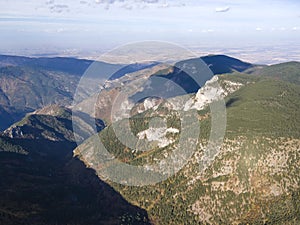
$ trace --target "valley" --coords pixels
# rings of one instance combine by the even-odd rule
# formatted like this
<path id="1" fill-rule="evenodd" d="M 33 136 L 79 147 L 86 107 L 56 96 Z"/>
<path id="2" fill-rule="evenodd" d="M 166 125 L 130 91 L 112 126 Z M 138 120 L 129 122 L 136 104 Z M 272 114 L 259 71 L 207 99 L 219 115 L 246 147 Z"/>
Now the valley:
<path id="1" fill-rule="evenodd" d="M 300 119 L 299 115 L 300 103 L 300 62 L 291 62 L 274 65 L 253 65 L 225 55 L 211 55 L 200 58 L 212 70 L 207 72 L 198 68 L 198 58 L 180 61 L 171 66 L 163 66 L 156 63 L 134 64 L 128 66 L 99 62 L 104 73 L 88 80 L 88 90 L 79 90 L 81 102 L 75 106 L 73 101 L 77 86 L 85 70 L 91 65 L 91 61 L 66 58 L 52 58 L 0 57 L 0 111 L 2 132 L 0 139 L 0 172 L 1 178 L 0 224 L 169 224 L 299 224 L 300 220 L 300 170 Z M 160 182 L 144 185 L 126 185 L 126 174 L 116 174 L 115 178 L 123 178 L 122 182 L 112 181 L 110 175 L 120 162 L 130 166 L 144 168 L 147 174 L 152 171 L 162 173 Z M 220 125 L 225 120 L 226 128 L 219 148 L 210 146 L 213 121 L 217 115 L 213 113 L 213 103 L 224 101 L 225 115 L 220 115 Z M 125 104 L 120 95 L 125 90 L 130 90 L 131 97 Z M 106 74 L 113 74 L 105 85 L 99 86 Z M 194 123 L 185 123 L 181 120 L 183 114 Z M 94 100 L 95 108 L 90 112 L 86 108 Z M 138 87 L 144 80 L 150 83 L 142 89 Z M 189 76 L 193 71 L 196 78 L 196 82 Z M 105 149 L 112 158 L 102 155 Z M 95 140 L 101 141 L 102 145 L 95 144 Z M 137 173 L 134 179 L 141 179 Z M 114 109 L 114 104 L 122 107 Z M 127 127 L 132 133 L 127 134 Z M 150 175 L 146 180 L 151 181 Z M 175 88 L 179 85 L 181 90 Z M 132 136 L 136 137 L 130 142 Z"/>

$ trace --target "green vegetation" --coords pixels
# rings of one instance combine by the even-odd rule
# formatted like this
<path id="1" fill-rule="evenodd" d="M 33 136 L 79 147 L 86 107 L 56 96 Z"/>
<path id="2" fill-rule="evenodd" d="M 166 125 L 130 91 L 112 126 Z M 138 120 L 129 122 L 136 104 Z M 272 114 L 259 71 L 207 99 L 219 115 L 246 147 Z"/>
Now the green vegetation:
<path id="1" fill-rule="evenodd" d="M 299 166 L 300 130 L 300 120 L 299 116 L 300 100 L 300 89 L 298 85 L 279 80 L 238 73 L 220 75 L 221 86 L 225 85 L 224 80 L 244 84 L 241 88 L 226 98 L 227 114 L 227 129 L 221 151 L 211 165 L 203 172 L 199 171 L 199 158 L 195 155 L 202 155 L 209 137 L 211 117 L 209 107 L 198 112 L 201 129 L 197 151 L 188 164 L 175 175 L 162 182 L 155 185 L 140 187 L 131 187 L 109 182 L 119 192 L 130 202 L 146 209 L 153 223 L 158 224 L 230 224 L 234 223 L 243 224 L 296 224 L 300 223 L 299 214 L 299 188 L 300 176 Z M 108 127 L 100 133 L 101 140 L 109 151 L 123 162 L 136 165 L 150 164 L 164 158 L 164 154 L 171 152 L 178 142 L 163 148 L 156 147 L 142 154 L 136 152 L 122 144 L 116 137 L 112 128 Z M 131 130 L 135 134 L 148 128 L 150 119 L 154 112 L 150 110 L 131 118 Z M 180 129 L 180 124 L 177 117 L 165 108 L 160 108 L 159 115 L 169 115 L 168 126 Z M 93 158 L 93 162 L 97 162 L 97 158 Z M 174 138 L 179 138 L 180 134 Z"/>
<path id="2" fill-rule="evenodd" d="M 0 67 L 0 117 L 1 123 L 0 128 L 1 130 L 6 128 L 10 125 L 24 117 L 27 113 L 36 109 L 41 108 L 49 104 L 70 105 L 72 101 L 74 92 L 79 78 L 72 75 L 60 72 L 45 71 L 32 68 L 10 66 Z"/>
<path id="3" fill-rule="evenodd" d="M 80 225 L 93 224 L 116 224 L 145 225 L 149 224 L 149 220 L 145 211 L 129 203 L 118 193 L 96 176 L 94 170 L 87 169 L 83 163 L 72 156 L 72 150 L 77 146 L 74 142 L 69 111 L 63 108 L 56 108 L 56 116 L 39 114 L 29 115 L 20 122 L 13 126 L 11 132 L 14 138 L 0 137 L 0 174 L 1 178 L 0 185 L 0 224 L 10 225 L 21 224 L 43 225 L 50 224 L 76 224 Z M 46 114 L 51 107 L 40 111 Z"/>
<path id="4" fill-rule="evenodd" d="M 12 141 L 7 138 L 1 137 L 0 138 L 0 155 L 1 153 L 2 152 L 17 153 L 19 154 L 26 155 L 29 153 L 21 147 L 22 146 L 11 144 L 13 143 L 9 143 Z"/>
<path id="5" fill-rule="evenodd" d="M 290 84 L 285 82 L 268 79 L 263 79 L 255 83 L 250 84 L 231 95 L 227 99 L 227 112 L 228 118 L 227 131 L 228 135 L 235 136 L 238 134 L 245 134 L 254 136 L 257 135 L 269 135 L 277 137 L 292 137 L 299 138 L 300 134 L 299 126 L 300 126 L 299 110 L 300 106 L 300 89 L 298 85 Z"/>
<path id="6" fill-rule="evenodd" d="M 219 75 L 220 84 L 225 90 L 227 86 L 239 86 L 238 90 L 226 96 L 227 118 L 227 130 L 219 153 L 205 170 L 201 170 L 203 155 L 207 148 L 211 127 L 211 115 L 209 107 L 197 112 L 201 132 L 196 146 L 196 151 L 187 164 L 176 174 L 157 184 L 139 187 L 126 186 L 111 182 L 104 183 L 95 175 L 101 167 L 98 153 L 86 142 L 74 151 L 83 162 L 72 156 L 72 150 L 76 147 L 72 130 L 71 113 L 67 108 L 55 106 L 40 110 L 34 114 L 28 115 L 4 132 L 7 137 L 0 138 L 0 176 L 4 178 L 0 183 L 0 224 L 118 224 L 131 225 L 149 224 L 149 220 L 154 224 L 258 224 L 295 225 L 300 223 L 300 151 L 300 122 L 299 111 L 300 107 L 299 64 L 295 62 L 266 67 L 251 65 L 228 57 L 212 56 L 206 58 L 207 62 L 215 58 L 221 65 L 213 65 L 215 73 L 227 71 L 231 73 Z M 99 136 L 106 149 L 122 162 L 133 165 L 151 165 L 161 161 L 169 156 L 179 144 L 179 138 L 183 135 L 190 137 L 194 130 L 189 127 L 183 130 L 179 116 L 180 112 L 169 109 L 166 105 L 162 104 L 157 110 L 150 109 L 129 119 L 130 131 L 136 136 L 150 127 L 154 117 L 164 118 L 168 128 L 179 129 L 178 133 L 167 133 L 166 138 L 173 141 L 163 147 L 159 147 L 159 139 L 148 145 L 144 139 L 137 140 L 136 146 L 147 146 L 147 151 L 137 151 L 118 140 L 114 127 L 121 131 L 126 141 L 124 119 L 107 127 L 100 132 Z M 21 108 L 28 107 L 32 109 L 50 101 L 49 97 L 69 103 L 71 94 L 65 87 L 72 88 L 73 81 L 71 76 L 64 77 L 59 71 L 47 71 L 35 68 L 3 67 L 0 71 L 0 80 L 4 82 L 21 81 L 15 85 L 21 92 L 12 92 L 10 99 L 0 88 L 0 100 L 3 105 L 16 104 Z M 170 68 L 159 72 L 154 75 L 177 77 L 181 73 Z M 83 127 L 78 136 L 86 137 L 89 133 Z M 80 147 L 87 147 L 83 155 L 78 154 Z M 90 117 L 87 126 L 96 120 Z M 95 170 L 86 168 L 84 163 Z M 99 121 L 101 130 L 104 124 Z M 240 73 L 246 70 L 247 74 Z"/>
<path id="7" fill-rule="evenodd" d="M 286 81 L 295 84 L 300 85 L 300 63 L 298 62 L 287 62 L 289 63 L 284 63 L 268 66 L 251 71 L 249 72 L 255 75 L 262 76 L 270 77 L 274 79 Z"/>

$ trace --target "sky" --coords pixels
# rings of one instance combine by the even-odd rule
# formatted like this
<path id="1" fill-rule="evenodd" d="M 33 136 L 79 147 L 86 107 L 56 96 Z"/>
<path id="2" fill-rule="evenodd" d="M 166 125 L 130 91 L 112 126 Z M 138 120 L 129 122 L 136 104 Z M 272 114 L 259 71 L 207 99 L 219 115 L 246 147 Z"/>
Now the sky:
<path id="1" fill-rule="evenodd" d="M 0 0 L 0 52 L 17 51 L 29 52 L 34 50 L 42 53 L 72 50 L 83 51 L 106 50 L 129 42 L 151 40 L 169 41 L 186 46 L 196 46 L 204 48 L 246 48 L 250 46 L 271 46 L 294 45 L 299 47 L 300 33 L 300 0 L 294 0 L 195 0 L 82 0 L 13 0 Z"/>

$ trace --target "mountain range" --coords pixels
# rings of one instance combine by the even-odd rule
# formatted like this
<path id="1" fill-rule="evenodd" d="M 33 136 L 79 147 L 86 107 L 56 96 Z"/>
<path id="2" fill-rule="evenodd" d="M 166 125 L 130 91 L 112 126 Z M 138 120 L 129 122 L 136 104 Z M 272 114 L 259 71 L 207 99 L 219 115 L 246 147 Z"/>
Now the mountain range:
<path id="1" fill-rule="evenodd" d="M 212 72 L 202 71 L 198 59 L 188 59 L 167 67 L 161 67 L 158 63 L 134 64 L 127 66 L 99 62 L 104 68 L 104 73 L 113 74 L 97 96 L 94 115 L 76 112 L 77 107 L 71 106 L 80 78 L 93 61 L 67 58 L 32 58 L 13 56 L 0 56 L 0 111 L 2 132 L 0 139 L 1 181 L 0 224 L 188 224 L 300 224 L 300 178 L 299 174 L 300 124 L 299 110 L 300 106 L 300 62 L 290 62 L 271 66 L 250 64 L 224 55 L 210 55 L 201 58 Z M 99 154 L 92 151 L 93 143 L 89 137 L 96 132 L 106 149 L 120 161 L 132 165 L 151 165 L 168 157 L 178 145 L 182 130 L 178 112 L 196 110 L 199 124 L 201 130 L 195 152 L 184 167 L 175 174 L 160 183 L 138 187 L 115 183 L 102 176 Z M 226 112 L 226 131 L 219 153 L 213 156 L 211 164 L 204 170 L 199 169 L 209 140 L 212 118 L 209 105 L 221 98 L 225 100 Z M 134 87 L 139 79 L 149 81 L 151 85 L 132 94 L 131 100 L 136 106 L 131 112 L 115 120 L 111 118 L 112 106 L 124 87 Z M 113 127 L 115 123 L 121 123 L 130 117 L 130 126 L 139 142 L 147 141 L 151 143 L 146 152 L 135 152 L 117 138 Z M 156 117 L 164 119 L 167 127 L 151 127 L 150 119 Z M 167 90 L 162 80 L 180 85 L 184 91 L 180 92 L 169 85 Z M 90 89 L 83 94 L 89 95 L 100 88 L 90 79 Z M 81 121 L 75 132 L 71 119 Z M 192 80 L 190 75 L 193 70 L 199 71 Z"/>

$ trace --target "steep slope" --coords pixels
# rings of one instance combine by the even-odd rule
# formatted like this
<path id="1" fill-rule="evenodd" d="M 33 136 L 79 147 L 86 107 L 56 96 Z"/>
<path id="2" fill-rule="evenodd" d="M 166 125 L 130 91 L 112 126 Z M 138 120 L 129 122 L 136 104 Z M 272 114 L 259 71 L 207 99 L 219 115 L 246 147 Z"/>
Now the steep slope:
<path id="1" fill-rule="evenodd" d="M 112 106 L 120 95 L 131 92 L 128 104 L 122 101 L 123 108 L 129 107 L 134 104 L 140 104 L 141 108 L 137 111 L 147 108 L 144 103 L 147 102 L 151 104 L 152 99 L 157 99 L 153 101 L 162 102 L 158 99 L 165 99 L 197 92 L 205 83 L 205 82 L 213 77 L 213 73 L 208 68 L 206 64 L 197 58 L 177 62 L 174 66 L 166 65 L 155 65 L 133 73 L 128 74 L 120 78 L 114 80 L 110 80 L 105 83 L 97 97 L 95 115 L 96 118 L 104 119 L 108 124 L 111 123 L 111 114 Z M 80 104 L 80 108 L 85 108 L 88 104 L 90 99 L 88 99 Z M 131 111 L 132 115 L 137 113 L 136 108 Z M 155 106 L 156 102 L 152 105 Z"/>
<path id="2" fill-rule="evenodd" d="M 47 71 L 43 71 L 37 70 L 31 68 L 19 67 L 15 67 L 9 66 L 0 68 L 1 92 L 0 91 L 2 101 L 1 104 L 6 105 L 12 106 L 16 108 L 23 108 L 27 107 L 32 109 L 39 108 L 44 105 L 50 104 L 51 102 L 55 103 L 66 104 L 70 103 L 75 88 L 78 81 L 78 78 L 69 74 L 55 73 Z"/>
<path id="3" fill-rule="evenodd" d="M 1 131 L 7 128 L 14 123 L 19 120 L 22 119 L 25 114 L 31 111 L 31 109 L 26 108 L 21 110 L 16 108 L 5 105 L 1 105 L 3 106 L 0 106 L 0 119 L 1 123 L 0 124 L 0 131 Z"/>
<path id="4" fill-rule="evenodd" d="M 66 106 L 71 105 L 78 83 L 81 77 L 91 65 L 97 69 L 94 74 L 85 80 L 88 88 L 82 91 L 81 95 L 84 96 L 99 90 L 99 85 L 104 77 L 111 76 L 110 80 L 123 77 L 124 75 L 144 69 L 154 67 L 156 63 L 133 64 L 125 66 L 118 64 L 111 64 L 103 62 L 95 62 L 88 60 L 69 58 L 33 58 L 25 57 L 0 55 L 0 130 L 3 130 L 15 122 L 21 119 L 27 113 L 50 104 L 57 104 Z"/>
<path id="5" fill-rule="evenodd" d="M 149 82 L 150 83 L 149 90 L 144 90 L 146 96 L 162 96 L 168 98 L 189 93 L 195 93 L 204 85 L 206 81 L 211 79 L 214 74 L 222 74 L 236 72 L 240 72 L 244 71 L 253 67 L 253 65 L 225 55 L 212 55 L 199 58 L 194 58 L 181 61 L 175 63 L 175 65 L 157 72 L 152 76 L 150 77 Z M 140 94 L 132 98 L 138 99 Z M 207 70 L 207 65 L 208 66 L 211 71 Z M 176 88 L 180 85 L 180 89 Z"/>
<path id="6" fill-rule="evenodd" d="M 28 153 L 27 151 L 22 148 L 22 147 L 18 145 L 14 145 L 12 141 L 12 140 L 9 139 L 9 138 L 2 136 L 0 138 L 0 150 L 1 154 L 3 152 L 15 153 L 27 155 Z"/>
<path id="7" fill-rule="evenodd" d="M 71 110 L 62 106 L 56 105 L 50 105 L 35 111 L 26 115 L 22 120 L 14 124 L 4 131 L 2 135 L 15 139 L 50 140 L 56 142 L 65 141 L 75 143 L 75 135 L 77 140 L 83 140 L 89 137 L 91 133 L 93 133 L 94 126 L 96 126 L 97 131 L 101 131 L 105 126 L 104 122 L 100 119 L 88 118 L 87 115 L 83 115 L 75 112 L 73 112 L 73 117 Z M 81 121 L 81 125 L 80 129 L 77 129 L 77 133 L 73 132 L 73 128 L 72 119 L 77 121 Z"/>
<path id="8" fill-rule="evenodd" d="M 143 91 L 143 95 L 148 96 L 167 98 L 173 97 L 190 93 L 194 93 L 198 91 L 200 87 L 204 85 L 206 81 L 212 78 L 213 74 L 207 67 L 205 63 L 197 58 L 192 58 L 194 59 L 190 59 L 177 62 L 174 66 L 170 66 L 169 68 L 165 68 L 157 72 L 150 77 L 149 82 L 150 84 L 148 88 Z M 139 93 L 138 95 L 132 98 L 139 98 Z"/>
<path id="9" fill-rule="evenodd" d="M 107 124 L 111 124 L 111 113 L 113 104 L 117 104 L 115 102 L 118 96 L 124 94 L 124 87 L 130 90 L 133 96 L 140 91 L 140 89 L 144 87 L 145 82 L 149 81 L 151 76 L 166 67 L 165 65 L 155 65 L 151 64 L 152 66 L 143 69 L 132 73 L 126 74 L 125 76 L 112 80 L 106 81 L 101 90 L 98 94 L 95 106 L 95 113 L 94 117 L 104 120 Z M 89 98 L 83 102 L 78 105 L 83 108 L 89 103 Z M 159 84 L 160 88 L 162 84 Z"/>
<path id="10" fill-rule="evenodd" d="M 79 78 L 73 75 L 58 72 L 44 71 L 38 70 L 31 68 L 8 66 L 0 68 L 0 99 L 1 123 L 0 129 L 6 128 L 14 122 L 23 117 L 26 113 L 50 104 L 54 104 L 67 105 L 71 104 L 74 92 Z"/>
<path id="11" fill-rule="evenodd" d="M 177 174 L 162 182 L 153 185 L 138 187 L 127 186 L 108 182 L 130 202 L 134 202 L 147 211 L 154 224 L 300 224 L 299 211 L 300 178 L 299 174 L 300 124 L 299 114 L 300 104 L 300 86 L 287 82 L 241 74 L 237 75 L 219 75 L 219 81 L 223 89 L 227 85 L 229 89 L 235 89 L 226 97 L 227 113 L 227 126 L 225 138 L 220 151 L 210 166 L 204 172 L 200 168 L 203 155 L 206 150 L 210 129 L 211 116 L 209 109 L 202 106 L 198 108 L 201 131 L 196 152 L 186 165 Z M 108 151 L 121 161 L 133 165 L 149 165 L 161 161 L 169 155 L 178 144 L 181 128 L 176 113 L 166 107 L 162 107 L 153 112 L 147 111 L 138 117 L 131 118 L 131 129 L 136 136 L 154 142 L 146 152 L 138 152 L 125 146 L 117 137 L 112 128 L 108 127 L 99 134 L 100 139 Z M 101 170 L 99 155 L 93 153 L 93 147 L 87 142 L 74 151 L 85 163 L 97 170 Z M 151 116 L 159 116 L 166 119 L 167 128 L 173 132 L 176 128 L 179 132 L 171 133 L 160 128 L 150 127 Z M 160 145 L 165 138 L 172 140 L 164 145 Z M 196 103 L 202 99 L 194 96 Z M 210 89 L 204 85 L 203 89 Z M 102 172 L 98 171 L 100 178 Z"/>
<path id="12" fill-rule="evenodd" d="M 72 156 L 72 150 L 76 146 L 72 132 L 72 127 L 69 110 L 58 106 L 49 106 L 28 116 L 5 132 L 5 136 L 0 137 L 0 186 L 0 223 L 9 225 L 18 224 L 34 224 L 39 225 L 48 224 L 133 224 L 149 224 L 146 212 L 132 205 L 125 200 L 107 184 L 98 179 L 93 170 L 86 168 L 84 164 Z"/>

